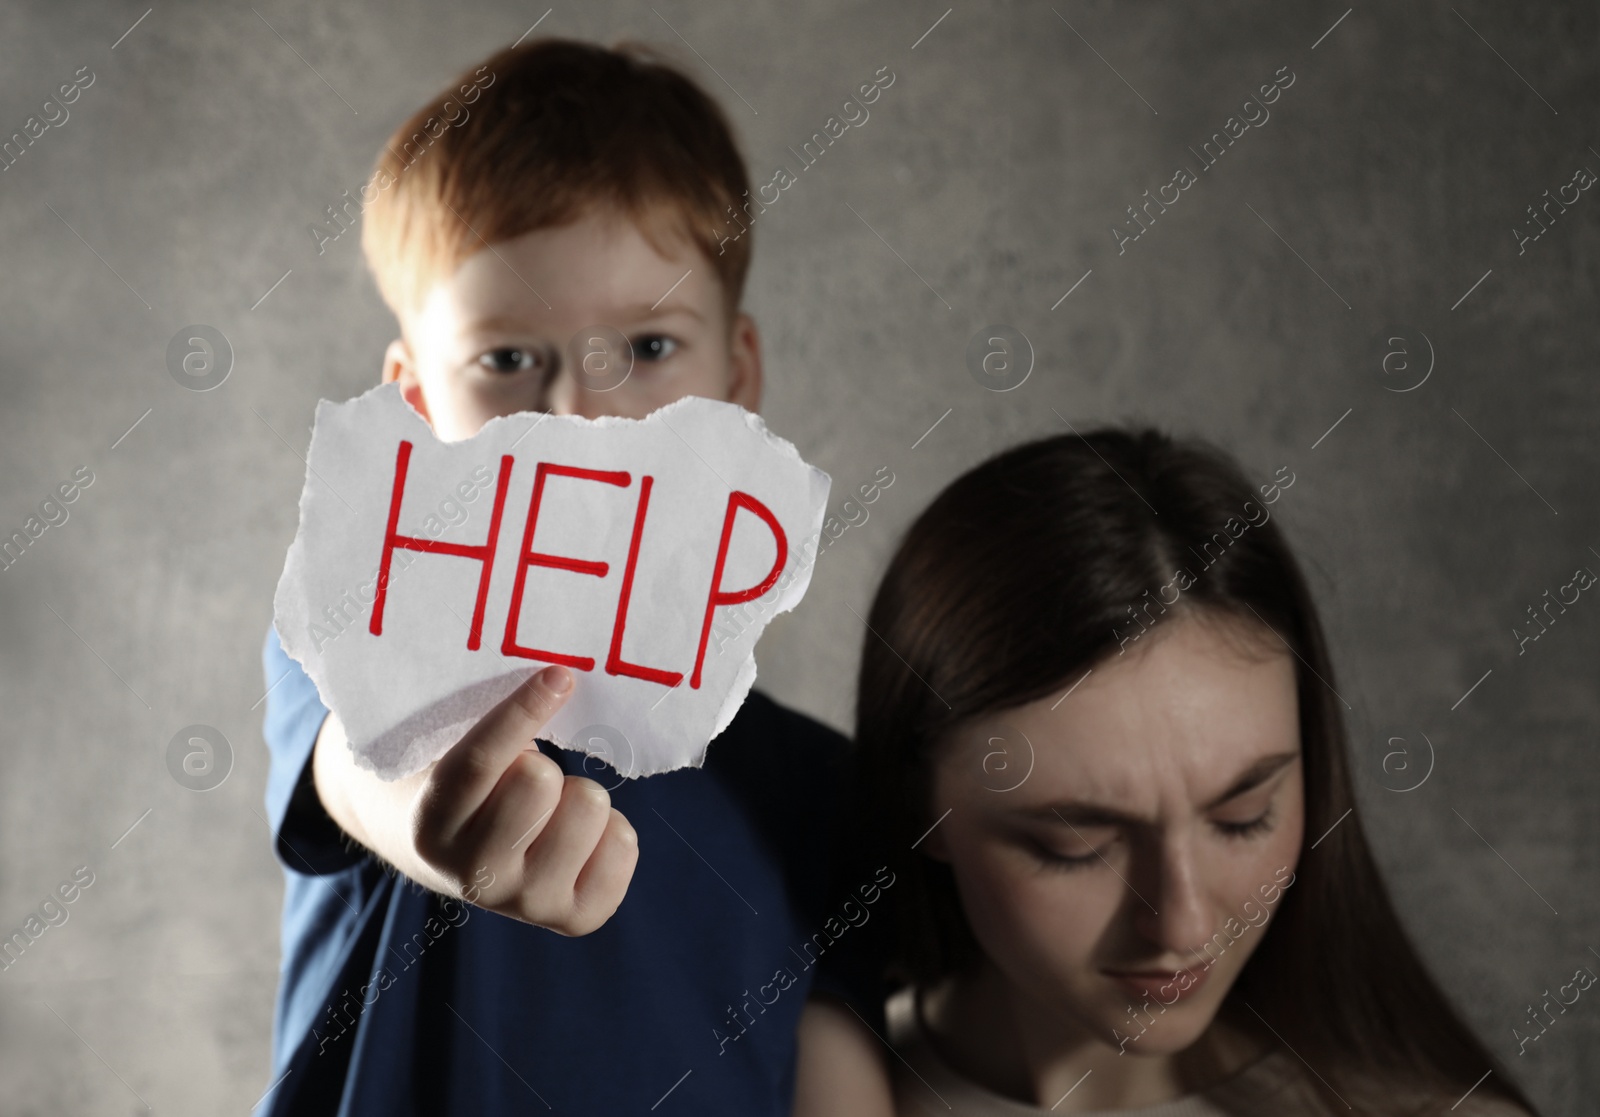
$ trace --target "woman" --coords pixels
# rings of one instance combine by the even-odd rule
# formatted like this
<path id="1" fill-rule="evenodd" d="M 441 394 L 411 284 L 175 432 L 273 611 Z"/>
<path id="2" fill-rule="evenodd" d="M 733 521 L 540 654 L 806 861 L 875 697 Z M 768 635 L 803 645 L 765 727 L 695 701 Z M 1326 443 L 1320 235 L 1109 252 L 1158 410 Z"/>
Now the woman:
<path id="1" fill-rule="evenodd" d="M 1373 863 L 1355 807 L 1341 708 L 1320 624 L 1303 578 L 1271 515 L 1293 475 L 1256 489 L 1221 452 L 1146 430 L 1107 430 L 1025 444 L 988 461 L 952 483 L 915 522 L 895 555 L 871 609 L 859 682 L 857 730 L 867 843 L 894 867 L 899 991 L 888 1009 L 900 1113 L 1022 1114 L 1110 1111 L 1165 1117 L 1231 1114 L 1370 1113 L 1529 1114 L 1534 1108 L 1452 1009 L 1408 942 Z"/>

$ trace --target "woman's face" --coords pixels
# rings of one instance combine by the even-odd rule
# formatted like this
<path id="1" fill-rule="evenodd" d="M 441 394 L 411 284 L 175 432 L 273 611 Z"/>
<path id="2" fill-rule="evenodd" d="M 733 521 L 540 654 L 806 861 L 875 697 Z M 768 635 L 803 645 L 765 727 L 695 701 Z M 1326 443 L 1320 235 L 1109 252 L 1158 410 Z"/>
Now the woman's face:
<path id="1" fill-rule="evenodd" d="M 1294 659 L 1282 641 L 1259 625 L 1214 614 L 1186 613 L 1168 618 L 1140 643 L 1062 685 L 1062 693 L 988 717 L 941 745 L 933 786 L 932 819 L 945 815 L 922 843 L 923 851 L 950 863 L 971 928 L 1027 1027 L 1049 1029 L 1065 1041 L 1090 1037 L 1131 1054 L 1171 1054 L 1189 1046 L 1205 1031 L 1291 883 L 1302 841 L 1303 797 Z"/>

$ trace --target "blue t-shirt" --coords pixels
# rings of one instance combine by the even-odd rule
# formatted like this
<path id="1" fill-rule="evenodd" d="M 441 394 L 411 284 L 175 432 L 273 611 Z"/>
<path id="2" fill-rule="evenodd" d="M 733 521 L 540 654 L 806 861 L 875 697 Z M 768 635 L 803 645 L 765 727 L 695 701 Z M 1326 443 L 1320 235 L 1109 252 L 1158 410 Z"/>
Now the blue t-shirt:
<path id="1" fill-rule="evenodd" d="M 283 652 L 274 629 L 262 653 L 270 692 L 264 724 L 271 762 L 265 802 L 286 884 L 282 924 L 283 955 L 273 1034 L 273 1071 L 261 1115 L 529 1114 L 537 1112 L 780 1115 L 792 1108 L 797 1018 L 809 993 L 823 990 L 842 997 L 882 1034 L 882 991 L 864 954 L 869 904 L 893 878 L 840 884 L 829 868 L 847 773 L 846 743 L 838 734 L 752 691 L 729 728 L 712 743 L 704 766 L 626 782 L 598 761 L 539 742 L 564 771 L 598 779 L 639 834 L 640 856 L 627 896 L 610 921 L 589 936 L 568 938 L 435 893 L 390 870 L 347 836 L 325 811 L 313 785 L 309 758 L 326 711 L 310 678 Z"/>

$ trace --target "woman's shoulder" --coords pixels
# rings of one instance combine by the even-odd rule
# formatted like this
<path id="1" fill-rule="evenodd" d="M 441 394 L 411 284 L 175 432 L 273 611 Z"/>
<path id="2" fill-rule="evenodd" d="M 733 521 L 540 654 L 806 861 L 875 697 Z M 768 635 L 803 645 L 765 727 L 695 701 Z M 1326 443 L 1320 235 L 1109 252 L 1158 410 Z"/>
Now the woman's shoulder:
<path id="1" fill-rule="evenodd" d="M 1367 1096 L 1349 1099 L 1356 1102 L 1355 1108 L 1423 1117 L 1535 1117 L 1534 1112 L 1522 1104 L 1506 1097 L 1490 1073 L 1485 1073 L 1475 1083 L 1465 1082 L 1454 1085 L 1391 1082 L 1386 1085 L 1375 1078 L 1361 1087 L 1372 1092 Z"/>
<path id="2" fill-rule="evenodd" d="M 1350 1111 L 1380 1114 L 1462 1117 L 1535 1117 L 1531 1111 L 1488 1090 L 1468 1090 L 1463 1094 L 1414 1093 L 1403 1088 L 1383 1090 L 1372 1083 L 1373 1095 L 1360 1097 L 1336 1095 L 1337 1102 L 1327 1096 L 1333 1087 L 1292 1052 L 1275 1045 L 1202 1096 L 1220 1111 L 1239 1117 L 1279 1117 L 1282 1113 L 1334 1117 Z"/>
<path id="3" fill-rule="evenodd" d="M 1352 1109 L 1356 1112 L 1395 1115 L 1401 1117 L 1535 1117 L 1532 1111 L 1517 1103 L 1497 1095 L 1492 1088 L 1475 1087 L 1468 1089 L 1444 1092 L 1396 1083 L 1383 1084 L 1382 1080 L 1375 1078 L 1357 1085 L 1358 1094 L 1349 1094 L 1350 1086 L 1341 1085 L 1347 1094 L 1337 1096 L 1341 1106 L 1327 1099 L 1322 1091 L 1310 1091 L 1311 1074 L 1295 1064 L 1293 1070 L 1309 1113 L 1335 1115 Z M 1288 1067 L 1296 1061 L 1289 1056 L 1275 1051 L 1274 1058 L 1281 1057 L 1282 1065 Z M 1314 1103 L 1311 1096 L 1314 1092 L 1320 1100 Z M 1345 1076 L 1340 1083 L 1349 1083 L 1351 1079 Z"/>
<path id="4" fill-rule="evenodd" d="M 897 1113 L 914 1114 L 955 1112 L 967 1117 L 1033 1117 L 1041 1111 L 992 1093 L 966 1078 L 945 1063 L 930 1041 L 921 1019 L 916 988 L 907 986 L 889 995 L 885 1008 L 888 1041 L 898 1056 L 893 1088 Z"/>
<path id="5" fill-rule="evenodd" d="M 915 991 L 911 986 L 902 986 L 889 995 L 885 1004 L 885 1016 L 887 1027 L 887 1038 L 890 1045 L 900 1051 L 914 1043 L 917 1038 Z"/>
<path id="6" fill-rule="evenodd" d="M 1457 1107 L 1450 1111 L 1452 1117 L 1534 1117 L 1530 1111 L 1517 1103 L 1493 1096 L 1479 1096 L 1473 1092 L 1463 1099 Z"/>

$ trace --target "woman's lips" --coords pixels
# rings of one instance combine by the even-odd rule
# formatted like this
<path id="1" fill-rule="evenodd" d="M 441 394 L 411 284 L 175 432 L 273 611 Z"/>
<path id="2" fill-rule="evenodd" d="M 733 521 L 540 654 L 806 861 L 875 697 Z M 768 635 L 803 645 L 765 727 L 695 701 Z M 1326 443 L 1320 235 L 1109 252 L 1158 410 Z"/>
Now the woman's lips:
<path id="1" fill-rule="evenodd" d="M 1115 983 L 1136 998 L 1143 998 L 1169 1005 L 1195 996 L 1203 986 L 1208 975 L 1207 968 L 1181 971 L 1102 971 Z"/>

